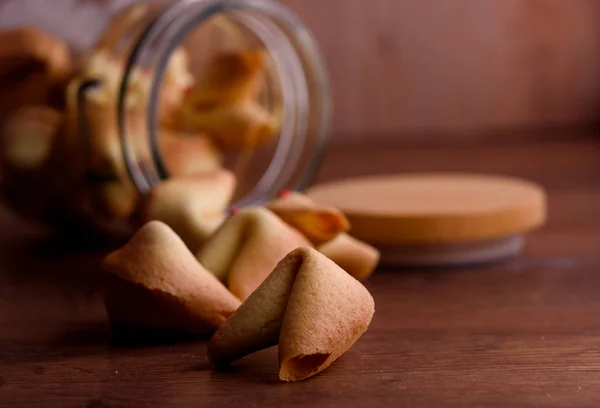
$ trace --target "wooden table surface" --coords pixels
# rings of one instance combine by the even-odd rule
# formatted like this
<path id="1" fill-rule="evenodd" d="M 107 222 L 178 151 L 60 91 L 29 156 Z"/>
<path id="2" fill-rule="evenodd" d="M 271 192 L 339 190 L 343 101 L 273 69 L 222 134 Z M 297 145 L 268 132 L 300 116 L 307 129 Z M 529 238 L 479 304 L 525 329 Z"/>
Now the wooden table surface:
<path id="1" fill-rule="evenodd" d="M 600 167 L 600 141 L 591 134 L 575 132 L 557 140 L 489 142 L 485 145 L 392 146 L 338 149 L 329 156 L 321 171 L 321 180 L 347 175 L 424 170 L 472 170 L 523 176 L 543 184 L 549 189 L 549 225 L 529 236 L 526 252 L 518 259 L 488 267 L 465 270 L 430 271 L 381 269 L 366 284 L 376 300 L 376 314 L 369 330 L 350 351 L 319 376 L 290 385 L 279 381 L 276 349 L 259 352 L 222 371 L 211 371 L 205 359 L 206 341 L 134 348 L 110 346 L 104 309 L 96 290 L 96 266 L 104 251 L 87 247 L 83 239 L 76 244 L 48 237 L 4 215 L 0 221 L 0 406 L 52 407 L 207 406 L 290 407 L 481 406 L 534 407 L 600 406 Z"/>

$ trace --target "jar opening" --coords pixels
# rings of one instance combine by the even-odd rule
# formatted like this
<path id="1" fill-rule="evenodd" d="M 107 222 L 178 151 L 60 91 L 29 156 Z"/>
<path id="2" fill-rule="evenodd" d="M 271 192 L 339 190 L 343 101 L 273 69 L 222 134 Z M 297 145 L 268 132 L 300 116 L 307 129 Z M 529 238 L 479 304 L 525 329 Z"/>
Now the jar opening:
<path id="1" fill-rule="evenodd" d="M 265 143 L 238 149 L 225 149 L 222 164 L 236 174 L 239 183 L 233 206 L 243 206 L 261 203 L 275 196 L 278 191 L 286 188 L 303 189 L 314 177 L 322 156 L 327 136 L 330 116 L 329 85 L 324 65 L 313 39 L 300 22 L 289 10 L 271 1 L 259 0 L 202 1 L 175 2 L 150 21 L 133 46 L 127 60 L 119 97 L 119 124 L 124 158 L 129 172 L 138 189 L 144 193 L 163 180 L 177 174 L 170 165 L 161 125 L 160 106 L 168 91 L 165 85 L 174 56 L 182 45 L 197 55 L 192 63 L 196 72 L 203 73 L 214 59 L 225 52 L 242 52 L 260 50 L 264 58 L 265 68 L 263 72 L 262 87 L 257 96 L 258 106 L 274 117 L 278 126 L 275 137 Z M 135 71 L 148 72 L 151 78 L 150 89 L 143 103 L 144 117 L 134 119 L 128 114 L 127 99 L 135 81 Z M 190 129 L 183 128 L 184 137 L 195 138 Z M 247 112 L 235 112 L 237 118 Z M 145 142 L 138 143 L 140 133 Z"/>

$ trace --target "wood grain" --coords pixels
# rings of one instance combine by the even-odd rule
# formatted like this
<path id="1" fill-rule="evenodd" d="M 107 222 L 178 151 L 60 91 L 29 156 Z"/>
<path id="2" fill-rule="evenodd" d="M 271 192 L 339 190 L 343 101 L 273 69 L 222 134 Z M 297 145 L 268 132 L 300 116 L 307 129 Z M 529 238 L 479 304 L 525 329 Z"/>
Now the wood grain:
<path id="1" fill-rule="evenodd" d="M 600 380 L 600 298 L 597 291 L 600 284 L 600 141 L 580 133 L 561 140 L 538 143 L 528 141 L 528 135 L 478 146 L 467 144 L 392 144 L 381 147 L 335 149 L 321 170 L 321 181 L 358 174 L 453 169 L 500 173 L 530 178 L 549 188 L 549 225 L 529 236 L 526 253 L 518 259 L 486 267 L 437 271 L 381 269 L 366 283 L 376 302 L 376 315 L 369 330 L 348 353 L 322 374 L 298 384 L 282 384 L 277 378 L 277 352 L 274 348 L 247 357 L 228 370 L 212 371 L 205 360 L 206 341 L 128 348 L 110 345 L 106 318 L 96 288 L 96 265 L 105 251 L 87 248 L 84 239 L 76 243 L 49 237 L 2 214 L 0 221 L 0 406 L 65 407 L 202 406 L 311 407 L 454 406 L 534 407 L 599 406 L 600 400 L 597 385 Z"/>
<path id="2" fill-rule="evenodd" d="M 330 65 L 336 105 L 336 129 L 343 133 L 359 133 L 366 139 L 394 135 L 419 136 L 433 132 L 473 135 L 483 129 L 593 121 L 600 117 L 600 3 L 593 0 L 577 0 L 569 2 L 558 0 L 465 0 L 458 3 L 430 0 L 381 0 L 372 2 L 339 0 L 323 2 L 296 0 L 284 0 L 305 19 L 318 38 Z"/>
<path id="3" fill-rule="evenodd" d="M 335 105 L 334 131 L 340 140 L 374 140 L 402 137 L 422 138 L 434 133 L 457 137 L 464 136 L 493 135 L 488 129 L 596 122 L 600 119 L 600 2 L 593 0 L 462 0 L 459 4 L 435 0 L 331 0 L 326 2 L 315 0 L 280 0 L 299 14 L 316 36 L 326 57 L 331 74 Z M 86 0 L 56 0 L 49 2 L 34 0 L 0 0 L 0 28 L 28 23 L 40 25 L 67 38 L 77 48 L 86 48 L 103 28 L 111 12 L 135 0 L 90 1 Z"/>

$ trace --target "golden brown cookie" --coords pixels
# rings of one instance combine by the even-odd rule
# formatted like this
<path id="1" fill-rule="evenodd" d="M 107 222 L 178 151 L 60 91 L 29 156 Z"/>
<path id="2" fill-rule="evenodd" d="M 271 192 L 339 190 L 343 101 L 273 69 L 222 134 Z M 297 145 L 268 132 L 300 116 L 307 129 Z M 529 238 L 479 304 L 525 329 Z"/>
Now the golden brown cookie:
<path id="1" fill-rule="evenodd" d="M 194 111 L 206 111 L 211 110 L 218 105 L 231 105 L 254 100 L 259 92 L 263 82 L 264 58 L 263 50 L 251 50 L 249 51 L 224 53 L 216 57 L 207 67 L 205 71 L 185 96 L 185 106 Z"/>
<path id="2" fill-rule="evenodd" d="M 178 177 L 179 176 L 196 175 L 216 171 L 222 167 L 222 156 L 220 152 L 209 138 L 200 134 L 184 134 L 164 128 L 160 129 L 159 140 L 159 148 L 170 176 Z"/>
<path id="3" fill-rule="evenodd" d="M 263 71 L 265 67 L 263 51 L 259 49 L 235 53 L 225 53 L 217 56 L 210 64 L 184 98 L 181 110 L 181 122 L 184 127 L 207 134 L 223 149 L 244 149 L 257 147 L 272 140 L 279 127 L 278 119 L 259 104 L 257 98 L 263 84 Z"/>
<path id="4" fill-rule="evenodd" d="M 210 271 L 221 280 L 227 280 L 229 288 L 234 295 L 243 300 L 247 298 L 263 281 L 283 257 L 292 250 L 302 246 L 311 246 L 310 242 L 297 231 L 290 227 L 274 214 L 265 208 L 246 208 L 229 217 L 220 227 L 197 254 L 198 259 L 206 269 Z"/>
<path id="5" fill-rule="evenodd" d="M 62 138 L 64 115 L 55 109 L 44 105 L 28 105 L 17 109 L 11 113 L 0 131 L 0 162 L 3 177 L 2 188 L 3 199 L 16 211 L 23 216 L 43 222 L 50 215 L 52 204 L 52 187 L 48 173 L 52 171 L 50 164 L 51 153 L 57 139 Z"/>
<path id="6" fill-rule="evenodd" d="M 154 187 L 142 200 L 140 211 L 141 222 L 145 223 L 152 220 L 159 220 L 170 226 L 182 239 L 190 250 L 194 252 L 198 251 L 206 240 L 218 227 L 224 218 L 224 213 L 230 202 L 235 188 L 235 176 L 226 170 L 220 170 L 214 172 L 191 176 L 175 178 L 166 180 Z"/>
<path id="7" fill-rule="evenodd" d="M 71 56 L 67 44 L 53 35 L 33 27 L 21 27 L 0 32 L 0 90 L 0 119 L 14 109 L 26 105 L 43 105 L 53 103 L 57 88 L 64 85 L 72 73 Z"/>
<path id="8" fill-rule="evenodd" d="M 64 115 L 59 111 L 47 105 L 26 105 L 15 110 L 8 118 L 1 130 L 0 134 L 1 140 L 0 153 L 5 170 L 20 172 L 25 171 L 40 170 L 44 163 L 48 160 L 52 146 L 62 129 Z"/>
<path id="9" fill-rule="evenodd" d="M 261 285 L 217 331 L 209 342 L 208 353 L 210 361 L 217 365 L 227 364 L 255 351 L 279 344 L 280 379 L 284 381 L 296 381 L 308 378 L 324 370 L 352 346 L 367 329 L 374 313 L 374 301 L 365 287 L 330 260 L 315 250 L 308 248 L 300 248 L 288 254 Z"/>
<path id="10" fill-rule="evenodd" d="M 177 48 L 172 54 L 166 69 L 161 85 L 158 102 L 158 111 L 159 123 L 164 126 L 178 127 L 179 113 L 186 91 L 193 84 L 193 78 L 189 70 L 188 63 L 189 57 L 185 48 Z M 124 79 L 125 61 L 123 56 L 116 55 L 105 49 L 100 49 L 87 56 L 82 72 L 82 77 L 94 78 L 102 82 L 102 87 L 90 95 L 95 101 L 104 104 L 111 104 L 116 108 L 122 83 Z M 146 108 L 149 102 L 151 86 L 151 72 L 147 72 L 135 67 L 130 71 L 127 85 L 125 102 L 128 109 L 135 111 L 139 114 L 145 114 Z"/>
<path id="11" fill-rule="evenodd" d="M 183 332 L 199 334 L 213 332 L 236 310 L 240 303 L 217 279 L 200 265 L 179 237 L 164 222 L 152 221 L 141 228 L 124 247 L 108 255 L 101 264 L 103 284 L 102 292 L 111 324 L 116 331 L 121 328 L 131 331 L 131 329 Z"/>
<path id="12" fill-rule="evenodd" d="M 331 240 L 341 233 L 346 232 L 350 229 L 350 225 L 344 214 L 338 209 L 329 205 L 323 205 L 315 202 L 301 193 L 285 190 L 280 193 L 278 197 L 267 204 L 266 207 L 277 215 L 287 223 L 305 235 L 315 246 Z"/>
<path id="13" fill-rule="evenodd" d="M 249 149 L 263 145 L 272 140 L 279 127 L 277 119 L 261 106 L 255 103 L 242 103 L 238 104 L 218 106 L 210 110 L 194 110 L 184 107 L 181 112 L 182 122 L 186 127 L 195 131 L 205 133 L 211 137 L 217 146 L 226 150 Z"/>
<path id="14" fill-rule="evenodd" d="M 343 232 L 333 239 L 317 247 L 317 250 L 332 260 L 352 276 L 359 280 L 367 279 L 375 270 L 380 260 L 380 254 L 379 250 L 370 245 L 355 238 Z"/>
<path id="15" fill-rule="evenodd" d="M 68 126 L 70 150 L 64 155 L 74 162 L 79 161 L 84 173 L 85 187 L 91 194 L 95 212 L 101 216 L 114 220 L 127 220 L 134 212 L 140 195 L 130 176 L 125 163 L 117 118 L 117 106 L 110 100 L 97 99 L 96 95 L 103 93 L 107 86 L 101 82 L 96 86 L 84 92 L 81 105 L 77 103 L 75 94 L 79 79 L 75 79 L 68 90 L 71 94 L 68 99 Z M 143 129 L 143 117 L 131 111 L 130 116 L 130 122 Z M 141 131 L 132 131 L 130 135 L 139 137 L 137 141 L 141 145 Z"/>

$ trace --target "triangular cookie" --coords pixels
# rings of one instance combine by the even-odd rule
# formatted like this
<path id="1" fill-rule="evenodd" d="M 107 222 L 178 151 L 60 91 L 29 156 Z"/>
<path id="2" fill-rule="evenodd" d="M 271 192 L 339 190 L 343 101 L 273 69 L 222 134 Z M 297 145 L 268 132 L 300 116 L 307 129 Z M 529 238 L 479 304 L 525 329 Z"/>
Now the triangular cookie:
<path id="1" fill-rule="evenodd" d="M 194 252 L 199 250 L 204 242 L 217 228 L 224 219 L 224 212 L 231 200 L 236 184 L 233 174 L 225 170 L 220 170 L 213 172 L 197 175 L 169 179 L 158 184 L 143 198 L 140 210 L 141 223 L 145 223 L 152 220 L 162 221 L 171 227 L 181 238 L 189 249 Z"/>
<path id="2" fill-rule="evenodd" d="M 175 177 L 200 174 L 217 170 L 222 167 L 222 159 L 221 154 L 212 141 L 202 134 L 193 134 L 181 133 L 164 128 L 160 130 L 159 139 L 160 148 L 162 152 L 162 156 L 168 172 L 170 176 Z M 148 156 L 151 151 L 147 150 Z"/>
<path id="3" fill-rule="evenodd" d="M 186 126 L 196 131 L 208 134 L 218 147 L 225 149 L 241 149 L 258 147 L 272 140 L 279 126 L 277 118 L 259 104 L 252 102 L 246 102 L 230 105 L 218 106 L 212 109 L 195 111 L 188 109 L 182 109 L 182 119 Z"/>
<path id="4" fill-rule="evenodd" d="M 279 342 L 280 379 L 287 381 L 294 381 L 307 378 L 325 369 L 352 346 L 367 329 L 374 313 L 374 301 L 367 289 L 333 262 L 315 250 L 304 249 L 298 252 L 304 259 L 295 281 L 284 316 Z"/>
<path id="5" fill-rule="evenodd" d="M 111 324 L 115 328 L 173 331 L 192 333 L 212 333 L 236 310 L 240 303 L 217 279 L 200 265 L 178 236 L 165 223 L 154 221 L 142 227 L 124 247 L 108 255 L 102 263 L 104 300 Z"/>
<path id="6" fill-rule="evenodd" d="M 211 340 L 208 347 L 209 359 L 216 364 L 223 364 L 228 363 L 256 351 L 278 344 L 282 321 L 294 281 L 302 260 L 300 256 L 287 256 L 279 263 L 275 269 L 241 306 L 231 318 L 224 323 Z"/>
<path id="7" fill-rule="evenodd" d="M 315 202 L 301 193 L 285 190 L 279 194 L 278 198 L 267 204 L 266 207 L 272 211 L 287 223 L 301 232 L 314 244 L 318 245 L 328 241 L 334 238 L 339 234 L 349 230 L 350 225 L 344 214 L 338 209 L 332 206 L 319 204 Z"/>
<path id="8" fill-rule="evenodd" d="M 202 265 L 222 280 L 227 280 L 229 288 L 234 295 L 243 300 L 247 298 L 264 280 L 283 257 L 294 249 L 303 246 L 311 246 L 307 239 L 298 232 L 289 226 L 267 209 L 257 207 L 244 209 L 227 219 L 207 242 L 197 256 Z"/>
<path id="9" fill-rule="evenodd" d="M 264 67 L 264 53 L 258 49 L 237 53 L 224 53 L 216 57 L 207 67 L 204 73 L 185 97 L 184 106 L 195 111 L 208 111 L 217 105 L 230 105 L 253 100 L 258 93 L 262 84 L 262 74 Z"/>
<path id="10" fill-rule="evenodd" d="M 294 381 L 307 378 L 325 369 L 353 345 L 356 340 L 367 330 L 374 312 L 374 301 L 365 287 L 330 260 L 315 250 L 308 248 L 298 248 L 287 255 L 277 266 L 269 277 L 219 329 L 210 340 L 208 351 L 210 361 L 215 364 L 227 364 L 250 353 L 279 343 L 280 378 L 285 381 Z"/>

